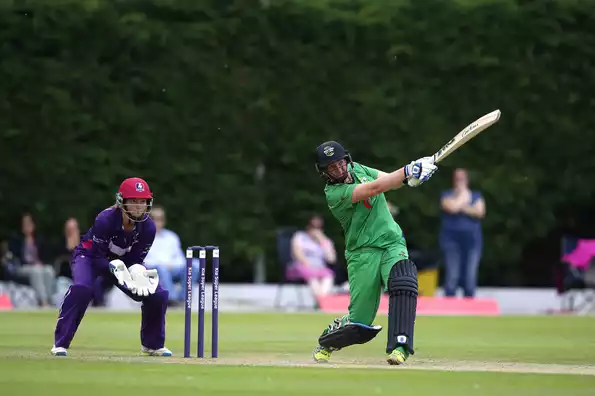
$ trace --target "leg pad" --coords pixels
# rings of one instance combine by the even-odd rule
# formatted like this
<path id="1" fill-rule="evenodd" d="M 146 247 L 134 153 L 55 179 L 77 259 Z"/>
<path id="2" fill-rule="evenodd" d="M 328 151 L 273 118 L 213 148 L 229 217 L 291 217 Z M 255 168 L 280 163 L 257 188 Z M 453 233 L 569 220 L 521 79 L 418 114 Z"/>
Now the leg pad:
<path id="1" fill-rule="evenodd" d="M 382 326 L 369 326 L 357 323 L 350 323 L 338 328 L 326 331 L 319 337 L 319 345 L 332 350 L 339 350 L 345 347 L 356 344 L 361 344 L 371 341 L 382 330 Z"/>
<path id="2" fill-rule="evenodd" d="M 410 260 L 401 260 L 394 265 L 390 272 L 388 281 L 389 301 L 389 330 L 386 353 L 390 353 L 399 346 L 403 346 L 410 354 L 414 354 L 413 343 L 414 327 L 416 315 L 416 311 L 418 292 L 417 270 L 415 264 Z"/>

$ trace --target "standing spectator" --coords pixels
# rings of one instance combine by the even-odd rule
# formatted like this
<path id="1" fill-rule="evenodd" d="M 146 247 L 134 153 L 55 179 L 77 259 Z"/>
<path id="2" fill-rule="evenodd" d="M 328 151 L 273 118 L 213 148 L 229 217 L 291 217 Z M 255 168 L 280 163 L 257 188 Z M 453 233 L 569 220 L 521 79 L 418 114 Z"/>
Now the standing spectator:
<path id="1" fill-rule="evenodd" d="M 43 239 L 35 233 L 35 224 L 31 214 L 26 213 L 22 216 L 21 223 L 21 235 L 13 238 L 9 248 L 17 263 L 15 271 L 18 276 L 28 277 L 30 285 L 35 291 L 38 302 L 41 307 L 50 307 L 50 299 L 53 293 L 55 277 L 55 272 L 52 266 L 47 263 L 47 258 Z"/>
<path id="2" fill-rule="evenodd" d="M 316 215 L 311 217 L 305 230 L 303 231 L 298 231 L 293 235 L 291 244 L 292 250 L 292 258 L 293 262 L 289 269 L 297 274 L 297 276 L 306 281 L 316 298 L 325 296 L 329 294 L 334 284 L 334 273 L 331 269 L 327 267 L 327 264 L 334 264 L 336 260 L 336 252 L 333 243 L 323 232 L 324 221 L 320 216 Z"/>
<path id="3" fill-rule="evenodd" d="M 59 254 L 55 262 L 55 271 L 60 278 L 60 276 L 72 279 L 70 264 L 71 257 L 74 249 L 80 242 L 80 230 L 78 222 L 75 218 L 68 218 L 64 225 L 64 237 L 60 246 Z"/>
<path id="4" fill-rule="evenodd" d="M 440 235 L 440 245 L 443 253 L 446 271 L 444 289 L 445 295 L 451 297 L 456 295 L 457 289 L 461 285 L 465 297 L 474 297 L 477 281 L 477 274 L 482 252 L 483 244 L 481 221 L 484 217 L 486 212 L 484 200 L 480 192 L 470 190 L 468 184 L 468 175 L 466 169 L 458 168 L 453 172 L 453 188 L 442 193 L 441 198 L 442 220 Z"/>
<path id="5" fill-rule="evenodd" d="M 74 249 L 80 242 L 80 230 L 78 222 L 75 218 L 72 217 L 67 219 L 64 225 L 64 235 L 57 251 L 57 256 L 54 261 L 54 268 L 56 275 L 55 291 L 53 300 L 59 304 L 61 301 L 67 290 L 72 285 L 72 271 L 70 267 L 70 262 Z"/>
<path id="6" fill-rule="evenodd" d="M 181 303 L 184 299 L 184 288 L 180 287 L 176 293 L 174 282 L 184 283 L 185 278 L 186 261 L 179 236 L 170 229 L 165 228 L 166 220 L 165 210 L 159 206 L 154 206 L 150 215 L 154 222 L 156 227 L 156 233 L 154 241 L 144 261 L 145 265 L 148 269 L 155 269 L 158 271 L 160 283 L 169 293 L 169 304 L 174 305 Z M 199 272 L 198 262 L 195 261 L 192 272 L 193 284 L 197 283 Z"/>

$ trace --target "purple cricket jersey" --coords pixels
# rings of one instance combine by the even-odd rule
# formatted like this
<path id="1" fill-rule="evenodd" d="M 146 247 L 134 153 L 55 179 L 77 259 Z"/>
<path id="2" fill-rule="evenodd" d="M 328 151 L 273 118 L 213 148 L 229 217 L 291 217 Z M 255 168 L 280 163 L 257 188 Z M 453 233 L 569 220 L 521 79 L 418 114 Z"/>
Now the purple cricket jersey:
<path id="1" fill-rule="evenodd" d="M 75 249 L 75 254 L 83 254 L 92 260 L 93 264 L 96 268 L 109 267 L 109 261 L 116 259 L 122 260 L 128 267 L 134 264 L 142 264 L 155 239 L 156 229 L 153 220 L 149 217 L 145 221 L 135 223 L 134 229 L 128 233 L 123 227 L 123 221 L 121 209 L 111 207 L 104 210 L 98 214 L 93 225 L 81 238 L 81 242 Z"/>

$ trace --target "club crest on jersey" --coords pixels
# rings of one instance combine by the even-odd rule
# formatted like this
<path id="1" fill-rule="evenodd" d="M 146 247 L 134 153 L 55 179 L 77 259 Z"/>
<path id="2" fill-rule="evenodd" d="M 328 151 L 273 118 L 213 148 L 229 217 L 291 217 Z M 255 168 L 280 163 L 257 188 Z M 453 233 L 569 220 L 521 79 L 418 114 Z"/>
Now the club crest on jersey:
<path id="1" fill-rule="evenodd" d="M 139 182 L 137 183 L 136 183 L 135 187 L 137 192 L 143 192 L 145 191 L 143 183 Z"/>
<path id="2" fill-rule="evenodd" d="M 364 200 L 363 201 L 364 206 L 368 209 L 372 209 L 373 205 L 372 207 L 371 199 L 369 198 L 368 198 Z"/>
<path id="3" fill-rule="evenodd" d="M 333 156 L 334 152 L 334 147 L 330 146 L 325 146 L 323 150 L 324 154 L 329 157 Z"/>

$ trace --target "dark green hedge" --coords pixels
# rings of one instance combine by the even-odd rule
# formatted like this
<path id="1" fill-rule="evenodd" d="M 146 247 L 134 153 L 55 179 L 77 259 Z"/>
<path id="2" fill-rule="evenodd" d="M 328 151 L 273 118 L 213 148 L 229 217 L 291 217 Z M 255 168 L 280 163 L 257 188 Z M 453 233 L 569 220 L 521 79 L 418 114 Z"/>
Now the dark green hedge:
<path id="1" fill-rule="evenodd" d="M 561 207 L 585 205 L 591 199 L 595 185 L 589 179 L 595 164 L 593 153 L 595 115 L 595 3 L 560 1 L 322 1 L 79 1 L 59 1 L 0 4 L 0 155 L 2 166 L 0 196 L 0 235 L 6 236 L 18 226 L 18 215 L 24 210 L 34 210 L 41 230 L 58 238 L 65 217 L 75 215 L 86 228 L 97 211 L 112 203 L 116 187 L 123 178 L 136 174 L 149 180 L 158 202 L 169 210 L 169 226 L 179 232 L 185 244 L 216 243 L 222 246 L 227 280 L 250 276 L 250 262 L 265 248 L 271 268 L 275 268 L 274 227 L 304 222 L 310 210 L 325 213 L 329 231 L 342 248 L 341 231 L 325 209 L 321 183 L 313 169 L 312 150 L 319 142 L 333 138 L 345 143 L 357 161 L 389 171 L 435 150 L 474 119 L 498 107 L 503 113 L 500 123 L 447 159 L 432 182 L 419 189 L 403 189 L 388 195 L 403 211 L 400 222 L 418 246 L 437 248 L 438 194 L 449 185 L 452 168 L 460 166 L 471 168 L 474 186 L 482 191 L 487 199 L 486 242 L 482 280 L 513 284 L 521 281 L 517 264 L 524 245 L 556 226 L 556 211 Z M 264 181 L 254 177 L 259 164 L 267 167 Z"/>

